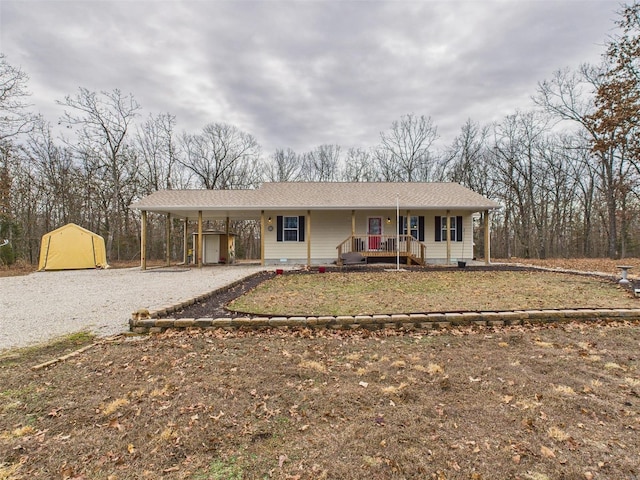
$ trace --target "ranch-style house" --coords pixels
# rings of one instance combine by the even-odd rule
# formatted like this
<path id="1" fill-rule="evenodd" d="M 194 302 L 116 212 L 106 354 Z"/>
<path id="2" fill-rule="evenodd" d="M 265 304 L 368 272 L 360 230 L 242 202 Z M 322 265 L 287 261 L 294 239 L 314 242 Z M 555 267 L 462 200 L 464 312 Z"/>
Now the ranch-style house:
<path id="1" fill-rule="evenodd" d="M 142 213 L 141 244 L 141 268 L 146 269 L 147 212 L 166 214 L 168 220 L 178 218 L 184 221 L 184 262 L 191 261 L 199 266 L 208 258 L 207 263 L 233 262 L 235 256 L 229 224 L 233 220 L 255 220 L 260 222 L 261 264 L 266 265 L 298 264 L 307 266 L 340 263 L 342 254 L 358 251 L 364 258 L 387 257 L 400 258 L 405 264 L 447 263 L 473 259 L 473 215 L 484 211 L 484 261 L 490 263 L 489 213 L 500 205 L 456 183 L 402 183 L 284 182 L 263 183 L 258 189 L 240 190 L 165 190 L 155 192 L 130 205 Z M 203 230 L 203 222 L 208 220 L 224 221 L 227 228 L 214 240 L 220 251 L 215 257 L 205 253 L 207 232 Z M 169 256 L 170 221 L 167 221 L 167 260 Z M 189 226 L 195 222 L 193 241 L 189 242 Z"/>

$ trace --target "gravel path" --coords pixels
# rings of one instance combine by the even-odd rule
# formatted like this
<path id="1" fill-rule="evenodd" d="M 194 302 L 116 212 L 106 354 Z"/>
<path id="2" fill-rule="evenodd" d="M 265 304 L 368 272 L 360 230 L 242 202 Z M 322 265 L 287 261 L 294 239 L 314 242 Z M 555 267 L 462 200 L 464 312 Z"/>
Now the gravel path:
<path id="1" fill-rule="evenodd" d="M 0 351 L 16 347 L 22 347 L 46 341 L 59 336 L 83 330 L 88 330 L 100 336 L 107 336 L 128 331 L 128 322 L 132 312 L 140 308 L 154 309 L 209 292 L 266 268 L 259 266 L 240 266 L 193 268 L 172 267 L 142 271 L 138 268 L 102 270 L 85 270 L 38 272 L 23 276 L 0 278 Z"/>

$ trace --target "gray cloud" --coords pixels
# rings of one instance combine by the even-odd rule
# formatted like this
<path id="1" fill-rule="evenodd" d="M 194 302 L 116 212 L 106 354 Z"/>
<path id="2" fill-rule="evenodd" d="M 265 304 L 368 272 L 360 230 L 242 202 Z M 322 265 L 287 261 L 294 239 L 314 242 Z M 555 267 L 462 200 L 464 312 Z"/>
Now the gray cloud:
<path id="1" fill-rule="evenodd" d="M 277 147 L 305 151 L 325 142 L 345 146 L 375 146 L 380 132 L 406 112 L 431 116 L 444 144 L 449 144 L 467 118 L 483 123 L 497 120 L 519 108 L 529 108 L 537 83 L 564 66 L 576 67 L 583 62 L 597 63 L 616 16 L 614 2 L 566 0 L 492 1 L 266 1 L 88 1 L 3 0 L 0 4 L 0 48 L 10 63 L 29 73 L 34 106 L 54 123 L 63 111 L 54 101 L 76 93 L 79 86 L 95 90 L 120 90 L 134 95 L 147 113 L 171 112 L 177 116 L 179 129 L 196 132 L 209 122 L 228 122 L 256 136 L 268 155 Z"/>

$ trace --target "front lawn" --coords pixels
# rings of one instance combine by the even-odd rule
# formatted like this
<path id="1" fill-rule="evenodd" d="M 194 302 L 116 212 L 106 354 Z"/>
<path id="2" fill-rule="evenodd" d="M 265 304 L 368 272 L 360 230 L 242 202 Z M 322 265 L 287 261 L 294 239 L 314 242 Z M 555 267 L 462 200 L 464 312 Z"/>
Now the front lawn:
<path id="1" fill-rule="evenodd" d="M 528 309 L 585 308 L 638 308 L 640 302 L 613 281 L 590 276 L 536 271 L 479 271 L 468 270 L 414 271 L 340 272 L 278 275 L 227 305 L 230 310 L 259 315 L 354 315 L 457 311 L 496 311 Z"/>

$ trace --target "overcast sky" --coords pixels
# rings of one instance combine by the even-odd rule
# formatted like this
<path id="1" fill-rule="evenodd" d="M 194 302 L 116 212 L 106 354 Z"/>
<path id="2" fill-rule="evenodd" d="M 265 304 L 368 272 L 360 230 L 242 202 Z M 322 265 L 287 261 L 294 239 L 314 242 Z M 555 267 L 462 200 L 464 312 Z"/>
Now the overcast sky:
<path id="1" fill-rule="evenodd" d="M 64 111 L 55 101 L 78 92 L 79 86 L 94 91 L 119 89 L 134 96 L 143 108 L 143 116 L 167 112 L 177 116 L 177 130 L 194 133 L 210 122 L 230 123 L 255 136 L 267 156 L 276 148 L 291 148 L 301 153 L 322 144 L 373 147 L 395 119 L 407 113 L 430 116 L 438 129 L 441 145 L 448 145 L 468 118 L 482 124 L 498 120 L 518 109 L 529 109 L 537 84 L 562 67 L 577 68 L 582 62 L 599 63 L 606 39 L 613 33 L 618 1 L 547 0 L 455 1 L 299 0 L 160 1 L 0 0 L 0 48 L 10 64 L 29 74 L 33 108 L 55 124 Z"/>

